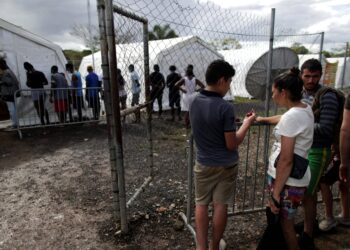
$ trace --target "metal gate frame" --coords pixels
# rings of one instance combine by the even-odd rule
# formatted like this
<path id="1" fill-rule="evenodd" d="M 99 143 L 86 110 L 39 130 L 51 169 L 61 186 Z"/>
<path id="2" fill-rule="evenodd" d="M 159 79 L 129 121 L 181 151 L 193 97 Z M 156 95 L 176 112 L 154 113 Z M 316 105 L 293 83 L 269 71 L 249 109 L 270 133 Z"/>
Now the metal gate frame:
<path id="1" fill-rule="evenodd" d="M 103 78 L 105 93 L 105 104 L 107 117 L 108 139 L 110 155 L 110 159 L 112 178 L 113 202 L 115 214 L 115 218 L 120 222 L 121 229 L 119 232 L 124 233 L 128 233 L 128 226 L 127 209 L 141 192 L 153 179 L 153 148 L 152 137 L 150 93 L 149 74 L 148 28 L 148 20 L 113 4 L 113 0 L 97 0 L 97 7 L 99 22 Z M 145 95 L 146 103 L 137 106 L 127 110 L 120 111 L 117 78 L 116 70 L 117 66 L 117 61 L 114 22 L 114 13 L 115 13 L 142 23 L 143 27 L 144 63 Z M 122 136 L 121 116 L 131 113 L 139 111 L 146 107 L 147 115 L 147 134 L 149 145 L 148 161 L 150 170 L 150 174 L 130 199 L 126 202 L 125 181 Z"/>

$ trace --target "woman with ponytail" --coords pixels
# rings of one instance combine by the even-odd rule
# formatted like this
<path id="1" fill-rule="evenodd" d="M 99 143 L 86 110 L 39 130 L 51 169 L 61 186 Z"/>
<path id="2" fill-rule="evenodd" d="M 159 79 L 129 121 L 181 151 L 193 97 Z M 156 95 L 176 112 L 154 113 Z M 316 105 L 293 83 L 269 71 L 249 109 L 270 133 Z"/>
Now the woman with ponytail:
<path id="1" fill-rule="evenodd" d="M 256 121 L 261 122 L 265 122 L 276 125 L 273 131 L 275 139 L 269 159 L 269 164 L 267 174 L 269 189 L 270 193 L 268 205 L 270 211 L 278 217 L 282 230 L 285 241 L 289 249 L 299 249 L 294 226 L 294 219 L 298 207 L 301 203 L 310 180 L 311 175 L 307 160 L 307 155 L 313 140 L 313 131 L 314 119 L 311 107 L 301 101 L 302 96 L 303 82 L 300 76 L 300 71 L 296 68 L 292 68 L 287 72 L 280 75 L 274 80 L 272 87 L 272 99 L 277 105 L 288 109 L 283 115 L 270 117 L 257 117 Z M 299 171 L 297 175 L 294 172 L 303 168 L 301 172 Z"/>

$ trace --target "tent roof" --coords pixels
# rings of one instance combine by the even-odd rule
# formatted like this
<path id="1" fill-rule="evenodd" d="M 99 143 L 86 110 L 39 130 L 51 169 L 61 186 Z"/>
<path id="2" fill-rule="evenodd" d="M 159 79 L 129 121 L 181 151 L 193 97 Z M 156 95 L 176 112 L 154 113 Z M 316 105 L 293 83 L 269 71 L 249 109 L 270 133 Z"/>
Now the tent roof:
<path id="1" fill-rule="evenodd" d="M 168 39 L 156 40 L 149 41 L 149 55 L 151 60 L 158 56 L 161 54 L 165 54 L 174 49 L 177 49 L 189 44 L 197 42 L 212 52 L 216 54 L 220 57 L 222 57 L 222 55 L 216 51 L 214 47 L 204 41 L 200 38 L 196 36 L 186 36 L 184 37 L 180 37 Z M 143 54 L 143 46 L 142 42 L 133 43 L 119 44 L 116 45 L 117 53 L 124 52 L 128 53 L 127 57 L 132 57 L 131 53 L 138 57 L 140 53 Z M 101 53 L 100 51 L 94 53 L 94 56 L 100 57 Z M 83 58 L 91 58 L 91 55 L 88 55 Z"/>
<path id="2" fill-rule="evenodd" d="M 8 22 L 3 19 L 0 18 L 0 28 L 2 28 L 21 37 L 23 37 L 33 42 L 50 49 L 55 51 L 57 55 L 62 62 L 66 62 L 66 60 L 62 51 L 61 47 L 41 37 L 22 28 L 21 27 Z"/>

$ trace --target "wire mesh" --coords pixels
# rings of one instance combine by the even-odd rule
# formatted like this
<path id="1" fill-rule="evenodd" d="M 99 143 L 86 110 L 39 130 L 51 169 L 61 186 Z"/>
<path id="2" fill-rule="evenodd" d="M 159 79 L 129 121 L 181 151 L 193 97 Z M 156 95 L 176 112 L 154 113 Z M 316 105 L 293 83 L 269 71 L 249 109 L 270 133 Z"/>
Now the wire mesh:
<path id="1" fill-rule="evenodd" d="M 151 79 L 151 95 L 155 88 L 162 97 L 161 102 L 154 101 L 153 106 L 153 111 L 157 112 L 161 108 L 165 111 L 156 124 L 157 128 L 153 130 L 152 137 L 153 141 L 161 140 L 174 129 L 174 112 L 168 112 L 172 108 L 169 102 L 169 92 L 171 88 L 166 87 L 170 66 L 176 66 L 176 71 L 180 79 L 186 77 L 188 66 L 192 64 L 194 77 L 205 84 L 205 72 L 208 65 L 215 59 L 224 59 L 233 65 L 237 72 L 232 82 L 230 91 L 224 98 L 233 102 L 237 119 L 241 119 L 253 108 L 259 113 L 265 113 L 264 94 L 252 92 L 247 87 L 249 79 L 253 78 L 253 83 L 265 91 L 271 25 L 270 12 L 254 13 L 241 12 L 230 9 L 224 9 L 211 3 L 206 3 L 174 1 L 113 1 L 115 5 L 143 17 L 148 20 L 149 58 L 144 58 L 144 40 L 142 23 L 114 12 L 114 21 L 116 40 L 117 67 L 120 71 L 119 96 L 126 96 L 126 103 L 120 103 L 122 109 L 129 108 L 134 104 L 135 94 L 135 78 L 138 79 L 140 91 L 139 103 L 145 103 L 146 81 L 143 77 L 154 70 L 145 73 L 144 64 L 145 60 L 149 60 L 150 68 L 158 64 L 163 81 L 157 89 Z M 238 212 L 264 207 L 265 165 L 264 160 L 269 151 L 262 149 L 264 135 L 260 126 L 251 129 L 245 143 L 241 146 L 240 172 L 237 182 L 240 189 L 236 196 Z M 144 122 L 146 118 L 146 112 L 141 112 L 141 124 L 130 124 L 138 119 L 137 114 L 131 114 L 124 118 L 123 133 L 123 143 L 127 190 L 131 190 L 127 195 L 131 196 L 136 184 L 147 178 L 147 170 L 142 166 L 148 166 L 147 135 Z M 318 56 L 321 38 L 320 34 L 291 34 L 292 31 L 276 25 L 274 37 L 275 56 L 272 63 L 281 67 L 272 69 L 272 79 L 278 74 L 293 66 L 297 66 L 300 59 L 294 52 L 303 48 L 313 52 Z M 169 158 L 176 162 L 170 154 L 155 160 L 154 165 L 163 165 L 158 160 L 164 161 Z M 182 96 L 180 96 L 182 113 L 187 111 Z M 152 153 L 158 157 L 157 151 L 165 150 L 155 146 Z M 270 114 L 284 112 L 275 107 Z M 285 52 L 277 53 L 279 48 L 287 48 Z M 98 56 L 95 55 L 96 65 L 100 65 Z M 183 146 L 185 149 L 185 140 L 180 140 Z M 297 59 L 290 62 L 292 57 Z M 134 65 L 132 70 L 129 65 Z M 254 153 L 256 157 L 250 157 Z M 271 103 L 270 108 L 275 106 Z"/>

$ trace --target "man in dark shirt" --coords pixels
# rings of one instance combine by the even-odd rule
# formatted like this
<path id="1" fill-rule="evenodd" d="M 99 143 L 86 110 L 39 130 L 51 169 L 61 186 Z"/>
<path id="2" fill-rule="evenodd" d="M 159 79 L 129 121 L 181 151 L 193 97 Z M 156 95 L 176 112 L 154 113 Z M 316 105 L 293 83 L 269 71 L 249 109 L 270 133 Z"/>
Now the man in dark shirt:
<path id="1" fill-rule="evenodd" d="M 180 94 L 179 89 L 175 87 L 175 83 L 181 80 L 181 76 L 176 72 L 176 66 L 172 65 L 169 68 L 169 69 L 171 73 L 167 76 L 166 83 L 166 84 L 169 89 L 169 105 L 171 108 L 171 121 L 174 121 L 175 117 L 175 110 L 174 106 L 178 107 L 177 108 L 178 119 L 181 120 L 181 113 L 180 98 Z"/>
<path id="2" fill-rule="evenodd" d="M 157 99 L 158 105 L 158 117 L 161 117 L 162 111 L 162 100 L 163 92 L 165 85 L 165 80 L 163 74 L 160 73 L 160 70 L 159 65 L 155 64 L 153 68 L 154 68 L 154 72 L 150 74 L 150 83 L 152 88 L 151 91 L 152 109 L 153 107 L 154 100 Z"/>
<path id="3" fill-rule="evenodd" d="M 49 119 L 49 115 L 45 105 L 46 94 L 43 86 L 48 84 L 48 82 L 45 76 L 42 72 L 35 70 L 33 66 L 29 62 L 25 62 L 24 65 L 24 69 L 26 70 L 27 78 L 27 86 L 32 89 L 31 93 L 34 106 L 41 121 L 41 125 L 45 125 L 44 116 L 45 115 L 46 120 L 46 124 L 50 123 Z"/>
<path id="4" fill-rule="evenodd" d="M 304 231 L 300 239 L 300 245 L 302 249 L 314 249 L 313 236 L 313 232 L 317 209 L 317 193 L 319 186 L 319 182 L 323 174 L 331 159 L 331 146 L 333 142 L 335 124 L 338 116 L 338 102 L 336 94 L 332 92 L 325 93 L 320 99 L 319 102 L 320 109 L 318 111 L 314 109 L 316 99 L 314 98 L 321 89 L 322 87 L 319 82 L 322 75 L 322 64 L 316 59 L 310 59 L 305 61 L 301 67 L 301 76 L 304 83 L 303 100 L 305 103 L 312 104 L 315 118 L 313 143 L 308 154 L 309 165 L 311 172 L 311 179 L 303 201 L 305 217 L 304 224 Z M 331 227 L 335 226 L 335 221 L 332 225 L 326 225 L 326 227 Z M 320 223 L 321 228 L 325 226 Z"/>

